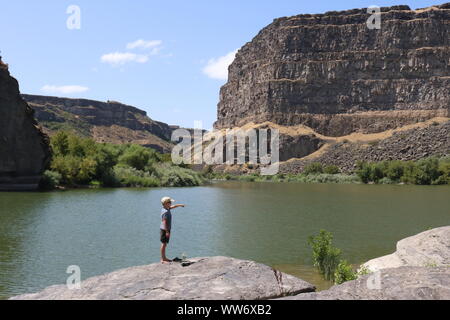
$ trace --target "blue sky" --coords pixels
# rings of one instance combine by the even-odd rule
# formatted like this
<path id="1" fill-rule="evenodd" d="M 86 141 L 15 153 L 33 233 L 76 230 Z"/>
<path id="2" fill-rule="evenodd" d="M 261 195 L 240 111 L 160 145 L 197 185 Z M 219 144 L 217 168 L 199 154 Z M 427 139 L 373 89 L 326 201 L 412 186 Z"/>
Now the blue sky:
<path id="1" fill-rule="evenodd" d="M 62 1 L 46 0 L 34 1 L 16 0 L 2 3 L 0 14 L 0 48 L 3 60 L 9 64 L 12 75 L 19 79 L 21 93 L 52 95 L 103 100 L 116 100 L 145 110 L 151 118 L 168 123 L 191 127 L 196 120 L 202 121 L 205 128 L 209 129 L 215 120 L 220 87 L 226 82 L 226 65 L 232 59 L 234 51 L 252 39 L 260 29 L 272 22 L 274 18 L 305 13 L 322 13 L 326 11 L 368 7 L 372 5 L 387 6 L 405 3 L 414 9 L 446 2 L 442 1 L 322 1 L 280 0 L 276 1 L 254 0 L 200 0 L 196 1 L 92 0 L 88 1 L 82 0 Z M 73 30 L 67 29 L 67 8 L 71 5 L 77 5 L 81 11 L 81 28 Z"/>

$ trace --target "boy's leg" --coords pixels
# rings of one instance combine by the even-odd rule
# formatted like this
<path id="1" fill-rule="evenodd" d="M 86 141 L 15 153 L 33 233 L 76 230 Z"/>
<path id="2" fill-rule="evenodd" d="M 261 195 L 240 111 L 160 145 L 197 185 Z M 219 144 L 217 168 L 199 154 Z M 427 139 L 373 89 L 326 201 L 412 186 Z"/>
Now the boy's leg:
<path id="1" fill-rule="evenodd" d="M 160 239 L 162 244 L 161 245 L 161 250 L 160 248 L 161 254 L 161 262 L 172 262 L 166 256 L 166 248 L 169 241 L 169 240 L 166 235 L 166 231 L 164 230 L 160 230 Z"/>
<path id="2" fill-rule="evenodd" d="M 167 243 L 162 243 L 161 246 L 161 262 L 169 261 L 168 260 L 166 256 L 166 249 Z"/>

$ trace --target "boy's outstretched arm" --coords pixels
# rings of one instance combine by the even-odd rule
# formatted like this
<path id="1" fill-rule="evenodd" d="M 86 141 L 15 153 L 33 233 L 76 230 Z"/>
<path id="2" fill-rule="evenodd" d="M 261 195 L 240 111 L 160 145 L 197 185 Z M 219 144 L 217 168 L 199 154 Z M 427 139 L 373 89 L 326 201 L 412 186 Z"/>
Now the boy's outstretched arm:
<path id="1" fill-rule="evenodd" d="M 179 207 L 185 207 L 185 205 L 183 204 L 176 204 L 178 205 L 171 206 L 170 209 L 175 209 Z"/>

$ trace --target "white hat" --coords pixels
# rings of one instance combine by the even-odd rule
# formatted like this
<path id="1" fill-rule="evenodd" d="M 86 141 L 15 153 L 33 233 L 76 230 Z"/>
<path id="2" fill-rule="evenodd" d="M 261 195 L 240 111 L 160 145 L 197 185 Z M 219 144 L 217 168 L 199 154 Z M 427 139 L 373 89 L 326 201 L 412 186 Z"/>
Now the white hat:
<path id="1" fill-rule="evenodd" d="M 161 199 L 161 203 L 164 204 L 168 202 L 175 202 L 175 200 L 170 198 L 171 197 L 164 197 Z"/>

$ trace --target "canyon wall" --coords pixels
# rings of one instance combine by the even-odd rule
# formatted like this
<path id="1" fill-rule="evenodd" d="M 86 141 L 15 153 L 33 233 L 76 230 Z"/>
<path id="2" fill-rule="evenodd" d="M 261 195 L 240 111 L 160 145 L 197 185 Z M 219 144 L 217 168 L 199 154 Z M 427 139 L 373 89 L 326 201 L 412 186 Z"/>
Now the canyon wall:
<path id="1" fill-rule="evenodd" d="M 304 125 L 311 127 L 318 133 L 329 136 L 343 136 L 353 132 L 374 133 L 437 117 L 449 117 L 450 97 L 450 3 L 412 11 L 408 6 L 398 6 L 381 9 L 381 29 L 370 30 L 366 25 L 369 15 L 366 8 L 321 14 L 306 14 L 276 19 L 268 26 L 261 30 L 257 36 L 239 50 L 234 61 L 230 66 L 228 82 L 221 88 L 218 109 L 218 119 L 215 125 L 217 129 L 241 126 L 250 122 L 261 123 L 268 121 L 285 126 Z"/>
<path id="2" fill-rule="evenodd" d="M 104 102 L 85 99 L 73 99 L 48 96 L 30 95 L 24 94 L 23 97 L 36 111 L 36 116 L 39 121 L 44 121 L 62 122 L 67 121 L 65 117 L 57 114 L 59 110 L 75 115 L 92 125 L 101 126 L 107 126 L 116 125 L 125 127 L 134 130 L 146 130 L 159 137 L 166 140 L 170 140 L 172 130 L 169 125 L 151 119 L 147 116 L 146 112 L 135 107 L 113 101 Z"/>
<path id="3" fill-rule="evenodd" d="M 29 106 L 21 97 L 17 80 L 10 76 L 7 66 L 0 61 L 0 174 L 0 190 L 32 190 L 37 188 L 42 173 L 50 161 L 50 150 L 48 142 L 48 138 L 39 128 L 34 116 L 34 112 Z"/>
<path id="4" fill-rule="evenodd" d="M 104 142 L 120 144 L 125 143 L 134 143 L 155 149 L 159 152 L 170 152 L 173 146 L 170 141 L 173 128 L 167 124 L 153 120 L 148 117 L 146 112 L 135 107 L 114 101 L 109 101 L 105 102 L 86 99 L 76 99 L 48 96 L 33 95 L 23 94 L 22 96 L 30 105 L 35 110 L 36 118 L 49 135 L 60 130 L 71 131 L 83 136 L 91 137 L 98 142 Z"/>

